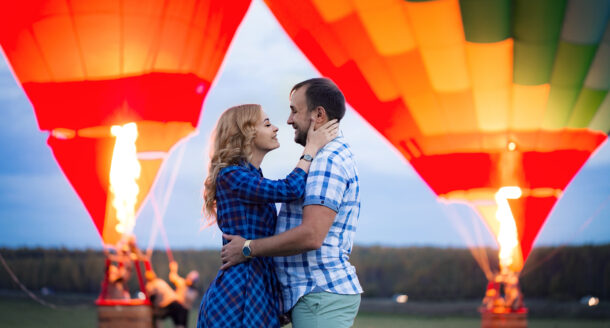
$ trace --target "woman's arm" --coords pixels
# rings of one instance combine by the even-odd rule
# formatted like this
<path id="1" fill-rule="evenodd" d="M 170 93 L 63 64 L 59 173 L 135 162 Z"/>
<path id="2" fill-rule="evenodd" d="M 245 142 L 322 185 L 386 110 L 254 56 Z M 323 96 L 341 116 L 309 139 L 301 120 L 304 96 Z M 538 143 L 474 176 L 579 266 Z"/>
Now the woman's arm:
<path id="1" fill-rule="evenodd" d="M 296 167 L 285 179 L 277 180 L 266 179 L 255 173 L 242 167 L 236 167 L 225 171 L 221 171 L 218 182 L 219 187 L 232 190 L 240 200 L 255 203 L 285 202 L 294 200 L 300 198 L 304 195 L 306 175 L 312 162 L 301 158 Z M 307 144 L 303 153 L 313 157 L 322 147 L 335 138 L 338 132 L 338 124 L 335 120 L 328 122 L 314 131 L 312 123 L 308 132 Z"/>
<path id="2" fill-rule="evenodd" d="M 306 172 L 299 168 L 295 168 L 285 179 L 275 180 L 267 179 L 252 171 L 244 167 L 238 167 L 229 169 L 224 172 L 221 171 L 218 182 L 218 188 L 225 188 L 229 190 L 240 200 L 251 203 L 270 203 L 290 201 L 302 197 L 304 193 L 305 187 Z"/>

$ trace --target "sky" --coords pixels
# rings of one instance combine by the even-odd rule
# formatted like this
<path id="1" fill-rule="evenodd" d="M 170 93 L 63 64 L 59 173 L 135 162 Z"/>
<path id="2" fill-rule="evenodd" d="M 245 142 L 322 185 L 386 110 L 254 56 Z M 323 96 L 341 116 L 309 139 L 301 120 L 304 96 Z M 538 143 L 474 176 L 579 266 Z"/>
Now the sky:
<path id="1" fill-rule="evenodd" d="M 216 120 L 226 108 L 243 103 L 260 103 L 279 131 L 280 148 L 268 154 L 261 166 L 266 177 L 275 179 L 282 178 L 294 168 L 302 149 L 293 142 L 293 129 L 285 123 L 289 112 L 288 93 L 295 83 L 320 75 L 285 33 L 262 1 L 254 0 L 238 30 L 221 69 L 204 102 L 198 133 L 174 149 L 167 160 L 151 193 L 158 200 L 164 214 L 162 219 L 167 238 L 155 233 L 155 217 L 150 201 L 143 205 L 134 231 L 141 247 L 189 249 L 220 248 L 220 230 L 215 226 L 201 228 L 202 185 L 206 175 L 209 151 L 208 140 Z M 101 248 L 101 240 L 85 208 L 61 171 L 46 143 L 48 134 L 39 130 L 31 104 L 14 78 L 4 56 L 0 58 L 0 247 L 34 247 Z M 460 247 L 494 245 L 493 238 L 475 214 L 464 205 L 440 203 L 426 184 L 403 157 L 377 132 L 350 107 L 341 125 L 343 133 L 354 152 L 360 174 L 362 207 L 355 241 L 357 245 Z M 610 243 L 610 146 L 607 141 L 594 154 L 571 182 L 544 225 L 534 246 L 594 244 Z"/>

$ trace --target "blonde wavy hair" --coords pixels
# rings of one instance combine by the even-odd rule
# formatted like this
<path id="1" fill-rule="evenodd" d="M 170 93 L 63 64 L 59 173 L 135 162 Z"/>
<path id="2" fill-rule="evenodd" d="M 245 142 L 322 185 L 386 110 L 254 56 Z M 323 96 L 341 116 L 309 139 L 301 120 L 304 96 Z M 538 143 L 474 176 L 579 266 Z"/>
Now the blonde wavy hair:
<path id="1" fill-rule="evenodd" d="M 214 132 L 212 142 L 213 146 L 210 157 L 210 163 L 207 177 L 204 184 L 204 190 L 203 194 L 204 202 L 203 212 L 206 225 L 213 224 L 216 220 L 217 216 L 216 207 L 216 184 L 218 175 L 221 169 L 231 165 L 238 165 L 244 162 L 250 161 L 252 154 L 252 144 L 256 134 L 256 125 L 261 118 L 262 108 L 259 104 L 245 104 L 232 107 L 226 110 L 221 116 L 218 121 Z"/>

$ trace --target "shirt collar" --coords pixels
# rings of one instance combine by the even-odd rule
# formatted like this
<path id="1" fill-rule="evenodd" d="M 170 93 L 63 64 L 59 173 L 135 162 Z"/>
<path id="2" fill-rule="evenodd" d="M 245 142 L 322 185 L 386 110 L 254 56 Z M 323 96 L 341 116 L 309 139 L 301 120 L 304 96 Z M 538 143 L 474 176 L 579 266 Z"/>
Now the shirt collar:
<path id="1" fill-rule="evenodd" d="M 246 161 L 241 164 L 249 170 L 258 172 L 262 177 L 262 169 L 260 168 L 257 169 L 254 165 L 249 162 Z"/>

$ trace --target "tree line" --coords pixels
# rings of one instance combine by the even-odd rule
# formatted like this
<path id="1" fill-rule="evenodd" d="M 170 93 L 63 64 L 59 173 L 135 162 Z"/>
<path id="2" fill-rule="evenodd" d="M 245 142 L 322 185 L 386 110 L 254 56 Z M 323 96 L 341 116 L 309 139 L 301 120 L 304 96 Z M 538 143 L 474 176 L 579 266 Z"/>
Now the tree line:
<path id="1" fill-rule="evenodd" d="M 410 300 L 449 300 L 482 298 L 487 284 L 487 278 L 471 254 L 471 250 L 458 248 L 416 247 L 398 248 L 374 246 L 369 247 L 355 246 L 349 261 L 356 267 L 358 276 L 365 292 L 364 297 L 390 297 L 396 294 L 408 294 Z M 591 246 L 540 247 L 534 249 L 524 267 L 521 277 L 521 287 L 526 298 L 543 298 L 561 300 L 578 299 L 586 295 L 592 295 L 605 299 L 610 298 L 610 244 Z M 98 294 L 104 273 L 105 259 L 103 252 L 96 250 L 84 250 L 25 248 L 18 249 L 0 248 L 0 253 L 17 278 L 30 290 L 39 291 L 44 287 L 58 293 L 62 292 Z M 204 290 L 214 278 L 221 263 L 219 250 L 174 250 L 173 255 L 180 267 L 179 272 L 183 276 L 192 269 L 200 272 L 199 289 Z M 152 266 L 160 277 L 167 279 L 169 270 L 167 254 L 157 250 L 152 257 Z M 15 290 L 19 288 L 4 267 L 0 265 L 0 289 Z M 496 250 L 484 249 L 492 267 L 497 268 Z M 131 291 L 138 291 L 138 281 L 134 276 L 129 282 Z"/>

